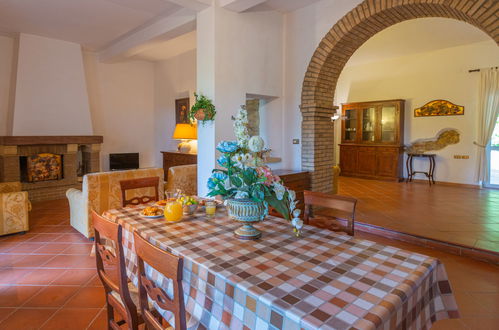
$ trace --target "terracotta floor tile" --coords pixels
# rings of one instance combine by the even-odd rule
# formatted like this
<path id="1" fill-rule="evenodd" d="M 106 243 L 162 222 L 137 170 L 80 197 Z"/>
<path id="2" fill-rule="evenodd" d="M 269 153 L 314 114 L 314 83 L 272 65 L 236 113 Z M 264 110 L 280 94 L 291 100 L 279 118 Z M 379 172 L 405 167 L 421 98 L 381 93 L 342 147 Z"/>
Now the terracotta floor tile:
<path id="1" fill-rule="evenodd" d="M 44 287 L 38 286 L 10 286 L 8 287 L 2 287 L 0 290 L 0 307 L 19 307 L 23 304 L 29 299 Z"/>
<path id="2" fill-rule="evenodd" d="M 68 248 L 68 244 L 64 243 L 57 243 L 49 242 L 51 243 L 46 243 L 40 248 L 33 253 L 38 254 L 51 254 L 55 255 L 60 253 L 66 249 Z"/>
<path id="3" fill-rule="evenodd" d="M 99 275 L 95 274 L 92 278 L 87 284 L 86 282 L 86 286 L 103 287 L 102 282 L 100 279 Z"/>
<path id="4" fill-rule="evenodd" d="M 478 240 L 489 241 L 499 241 L 499 190 L 487 189 L 468 189 L 460 187 L 445 186 L 437 184 L 430 187 L 425 184 L 388 182 L 346 177 L 340 176 L 339 181 L 339 194 L 351 196 L 358 199 L 356 221 L 372 224 L 407 233 L 445 241 L 472 247 L 478 244 Z M 482 248 L 499 252 L 499 248 L 495 244 L 481 243 Z"/>
<path id="5" fill-rule="evenodd" d="M 61 236 L 63 234 L 58 234 L 59 233 L 55 234 L 35 234 L 37 235 L 29 240 L 30 243 L 39 242 L 51 242 L 55 240 Z"/>
<path id="6" fill-rule="evenodd" d="M 85 255 L 89 256 L 93 246 L 94 245 L 90 243 L 86 243 L 84 244 L 81 243 L 77 244 L 72 244 L 64 250 L 61 254 L 70 255 Z"/>
<path id="7" fill-rule="evenodd" d="M 75 286 L 46 286 L 24 304 L 23 307 L 60 307 L 64 305 L 81 287 Z"/>
<path id="8" fill-rule="evenodd" d="M 102 308 L 105 304 L 105 293 L 103 288 L 99 287 L 85 287 L 80 289 L 67 303 L 64 307 L 71 308 Z"/>
<path id="9" fill-rule="evenodd" d="M 86 268 L 91 269 L 96 267 L 95 261 L 95 257 L 84 255 L 58 255 L 42 266 L 46 267 L 57 268 Z"/>
<path id="10" fill-rule="evenodd" d="M 18 282 L 19 285 L 47 285 L 51 283 L 63 273 L 67 270 L 63 269 L 35 269 L 30 273 L 21 278 Z"/>
<path id="11" fill-rule="evenodd" d="M 16 262 L 18 259 L 19 258 L 15 255 L 5 254 L 0 254 L 0 268 L 11 267 L 12 267 L 12 264 Z"/>
<path id="12" fill-rule="evenodd" d="M 6 253 L 10 250 L 16 246 L 20 244 L 20 242 L 0 242 L 0 253 Z"/>
<path id="13" fill-rule="evenodd" d="M 107 313 L 106 309 L 102 309 L 97 316 L 90 325 L 87 329 L 88 330 L 98 330 L 107 329 Z"/>
<path id="14" fill-rule="evenodd" d="M 78 285 L 82 286 L 90 281 L 91 278 L 96 275 L 96 269 L 82 269 L 74 270 L 70 269 L 68 270 L 64 270 L 58 277 L 53 280 L 52 285 Z"/>
<path id="15" fill-rule="evenodd" d="M 0 271 L 0 284 L 15 284 L 19 282 L 25 276 L 33 271 L 33 269 L 29 269 L 9 268 L 1 268 Z"/>
<path id="16" fill-rule="evenodd" d="M 51 317 L 56 311 L 56 309 L 18 309 L 6 319 L 0 323 L 0 329 L 21 329 L 25 330 L 34 329 L 39 329 L 41 325 Z"/>
<path id="17" fill-rule="evenodd" d="M 45 243 L 32 243 L 28 242 L 24 243 L 25 242 L 17 244 L 10 249 L 4 252 L 11 254 L 21 254 L 26 253 L 24 254 L 29 254 L 37 250 L 45 245 Z"/>
<path id="18" fill-rule="evenodd" d="M 0 308 L 0 323 L 10 315 L 17 309 L 15 308 Z"/>
<path id="19" fill-rule="evenodd" d="M 85 238 L 83 235 L 79 234 L 61 234 L 58 238 L 54 240 L 54 242 L 67 243 L 91 243 L 89 239 Z"/>
<path id="20" fill-rule="evenodd" d="M 84 308 L 64 308 L 59 310 L 43 325 L 41 329 L 54 330 L 82 329 L 86 329 L 91 323 L 100 311 L 102 309 Z"/>
<path id="21" fill-rule="evenodd" d="M 39 255 L 29 255 L 22 257 L 21 257 L 16 261 L 13 263 L 13 267 L 37 267 L 41 266 L 46 263 L 54 257 L 53 255 L 45 255 L 41 254 Z"/>
<path id="22" fill-rule="evenodd" d="M 441 320 L 434 323 L 431 329 L 434 330 L 467 330 L 469 329 L 465 323 L 462 320 L 458 319 L 444 319 L 446 320 Z"/>

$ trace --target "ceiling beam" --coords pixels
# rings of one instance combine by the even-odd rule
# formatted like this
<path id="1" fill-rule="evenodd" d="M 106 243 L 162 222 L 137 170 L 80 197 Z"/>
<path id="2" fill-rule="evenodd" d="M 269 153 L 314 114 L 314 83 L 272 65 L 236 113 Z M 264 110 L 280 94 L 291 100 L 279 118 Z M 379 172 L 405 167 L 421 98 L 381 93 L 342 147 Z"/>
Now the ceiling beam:
<path id="1" fill-rule="evenodd" d="M 174 3 L 183 7 L 189 9 L 193 10 L 197 12 L 201 11 L 205 9 L 211 5 L 211 0 L 168 0 L 169 2 Z"/>
<path id="2" fill-rule="evenodd" d="M 266 2 L 268 0 L 220 0 L 220 6 L 224 8 L 238 13 L 243 12 L 253 7 L 262 3 Z"/>
<path id="3" fill-rule="evenodd" d="M 120 37 L 98 51 L 99 60 L 103 62 L 114 62 L 122 60 L 138 54 L 149 47 L 156 42 L 169 40 L 196 29 L 196 11 L 183 8 L 175 12 L 155 19 L 131 31 Z"/>

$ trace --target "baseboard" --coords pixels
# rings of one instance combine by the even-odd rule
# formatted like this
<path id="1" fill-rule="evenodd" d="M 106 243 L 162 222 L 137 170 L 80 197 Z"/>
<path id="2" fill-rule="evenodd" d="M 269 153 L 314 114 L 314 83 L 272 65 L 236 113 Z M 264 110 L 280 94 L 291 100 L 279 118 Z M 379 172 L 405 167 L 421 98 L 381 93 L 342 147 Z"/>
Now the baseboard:
<path id="1" fill-rule="evenodd" d="M 470 189 L 482 189 L 482 186 L 478 184 L 466 184 L 450 182 L 440 181 L 436 181 L 435 184 L 437 185 L 448 186 L 465 188 Z M 413 179 L 412 182 L 415 183 L 419 183 L 428 184 L 428 180 L 426 179 Z"/>

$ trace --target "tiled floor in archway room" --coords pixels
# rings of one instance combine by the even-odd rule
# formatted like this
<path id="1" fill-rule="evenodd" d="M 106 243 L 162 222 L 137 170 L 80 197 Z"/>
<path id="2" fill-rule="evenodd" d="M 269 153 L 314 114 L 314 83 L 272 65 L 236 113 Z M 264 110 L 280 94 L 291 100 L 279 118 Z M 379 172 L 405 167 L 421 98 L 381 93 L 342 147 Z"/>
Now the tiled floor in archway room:
<path id="1" fill-rule="evenodd" d="M 94 258 L 89 256 L 92 244 L 69 226 L 69 212 L 66 200 L 36 203 L 30 215 L 31 227 L 29 233 L 22 235 L 14 235 L 0 238 L 0 329 L 106 329 L 105 301 L 102 287 L 96 274 Z M 499 329 L 499 266 L 470 259 L 375 236 L 359 233 L 359 237 L 437 257 L 445 264 L 462 316 L 459 320 L 444 320 L 436 323 L 433 329 Z"/>

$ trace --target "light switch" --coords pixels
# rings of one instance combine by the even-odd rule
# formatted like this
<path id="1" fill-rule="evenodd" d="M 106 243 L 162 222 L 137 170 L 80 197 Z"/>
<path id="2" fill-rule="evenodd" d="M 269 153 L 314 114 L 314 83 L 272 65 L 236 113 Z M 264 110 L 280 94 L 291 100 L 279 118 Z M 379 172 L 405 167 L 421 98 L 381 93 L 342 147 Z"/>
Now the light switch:
<path id="1" fill-rule="evenodd" d="M 298 139 L 293 139 L 292 142 L 294 144 L 299 144 L 300 142 L 300 140 Z"/>

